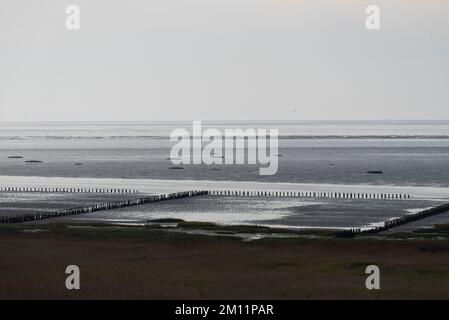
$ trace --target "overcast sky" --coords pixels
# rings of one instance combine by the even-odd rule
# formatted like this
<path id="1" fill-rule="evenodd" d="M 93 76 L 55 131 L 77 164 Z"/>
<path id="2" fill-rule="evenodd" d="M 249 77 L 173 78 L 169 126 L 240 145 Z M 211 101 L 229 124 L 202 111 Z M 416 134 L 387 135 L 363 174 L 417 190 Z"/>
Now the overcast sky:
<path id="1" fill-rule="evenodd" d="M 129 120 L 258 120 L 265 119 L 288 120 L 329 119 L 449 119 L 449 0 L 146 0 L 0 0 L 0 121 Z M 381 30 L 371 32 L 365 28 L 365 9 L 370 3 L 381 7 Z M 81 30 L 70 31 L 65 28 L 65 7 L 70 4 L 79 5 L 81 12 Z"/>

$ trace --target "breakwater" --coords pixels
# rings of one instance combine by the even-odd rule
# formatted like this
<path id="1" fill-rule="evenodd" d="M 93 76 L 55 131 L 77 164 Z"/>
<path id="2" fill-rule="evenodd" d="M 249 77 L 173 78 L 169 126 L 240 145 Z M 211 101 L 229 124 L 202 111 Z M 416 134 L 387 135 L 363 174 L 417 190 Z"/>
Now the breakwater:
<path id="1" fill-rule="evenodd" d="M 65 216 L 82 214 L 86 214 L 98 211 L 108 210 L 144 204 L 154 202 L 183 198 L 198 196 L 207 195 L 207 191 L 188 191 L 184 192 L 180 192 L 158 195 L 153 195 L 132 199 L 113 202 L 96 204 L 75 208 L 71 208 L 59 210 L 14 216 L 4 216 L 0 217 L 0 223 L 17 223 Z"/>
<path id="2" fill-rule="evenodd" d="M 71 187 L 63 188 L 52 187 L 54 188 L 47 187 L 49 188 L 41 187 L 0 187 L 0 192 L 29 192 L 62 193 L 95 193 L 118 194 L 135 194 L 139 193 L 138 190 L 131 189 L 115 188 L 75 188 Z"/>
<path id="3" fill-rule="evenodd" d="M 385 221 L 383 225 L 376 227 L 367 229 L 363 229 L 357 228 L 346 230 L 339 232 L 338 235 L 342 237 L 352 237 L 356 235 L 371 234 L 375 234 L 381 232 L 409 223 L 432 216 L 444 213 L 449 212 L 449 203 L 444 203 L 444 204 L 421 211 L 413 214 L 409 214 L 404 216 Z"/>
<path id="4" fill-rule="evenodd" d="M 391 193 L 366 193 L 344 192 L 316 192 L 308 191 L 310 192 L 302 191 L 276 191 L 268 190 L 270 191 L 256 190 L 212 190 L 207 193 L 214 196 L 232 196 L 255 197 L 279 197 L 312 198 L 321 198 L 344 199 L 389 200 L 411 199 L 413 197 L 409 194 Z"/>
<path id="5" fill-rule="evenodd" d="M 380 200 L 394 200 L 411 199 L 413 195 L 400 193 L 367 193 L 345 192 L 326 192 L 304 191 L 286 191 L 264 190 L 210 190 L 208 191 L 201 191 L 213 196 L 224 196 L 247 197 L 285 197 L 308 198 L 351 199 Z M 57 193 L 94 193 L 117 194 L 138 194 L 140 191 L 133 189 L 107 188 L 44 188 L 22 187 L 0 187 L 0 192 L 34 192 Z"/>

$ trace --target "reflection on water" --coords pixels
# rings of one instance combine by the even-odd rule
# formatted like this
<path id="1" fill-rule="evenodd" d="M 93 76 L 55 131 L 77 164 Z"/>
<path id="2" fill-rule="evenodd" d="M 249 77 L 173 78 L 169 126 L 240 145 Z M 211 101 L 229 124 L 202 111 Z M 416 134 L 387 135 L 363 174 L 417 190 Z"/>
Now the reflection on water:
<path id="1" fill-rule="evenodd" d="M 232 197 L 218 197 L 206 196 L 191 198 L 181 199 L 113 210 L 105 212 L 96 212 L 90 215 L 61 218 L 65 221 L 108 221 L 115 220 L 135 222 L 157 219 L 180 219 L 188 221 L 194 221 L 209 222 L 228 225 L 239 224 L 259 225 L 289 228 L 333 228 L 368 227 L 396 217 L 408 214 L 409 209 L 436 205 L 437 202 L 422 200 L 386 201 L 369 200 L 371 201 L 325 199 L 317 201 L 309 199 L 248 197 L 244 198 Z"/>

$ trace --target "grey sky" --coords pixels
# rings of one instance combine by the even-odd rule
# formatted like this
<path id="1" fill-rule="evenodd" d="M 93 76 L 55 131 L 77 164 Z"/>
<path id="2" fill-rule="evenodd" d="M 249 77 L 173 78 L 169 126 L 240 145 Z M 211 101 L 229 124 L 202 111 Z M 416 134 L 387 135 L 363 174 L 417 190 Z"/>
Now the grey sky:
<path id="1" fill-rule="evenodd" d="M 263 119 L 290 120 L 325 119 L 449 119 L 449 2 L 444 0 L 208 0 L 70 0 L 0 0 L 0 121 L 109 120 L 259 120 Z M 369 31 L 364 28 L 365 6 L 376 3 L 381 9 L 381 31 Z M 81 8 L 81 31 L 68 31 L 65 27 L 65 7 L 71 3 Z"/>

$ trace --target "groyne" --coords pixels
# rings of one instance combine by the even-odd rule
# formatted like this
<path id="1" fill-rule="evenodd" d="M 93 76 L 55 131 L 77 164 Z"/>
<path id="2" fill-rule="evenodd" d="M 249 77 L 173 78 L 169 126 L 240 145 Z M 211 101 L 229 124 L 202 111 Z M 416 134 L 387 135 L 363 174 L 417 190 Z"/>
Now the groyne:
<path id="1" fill-rule="evenodd" d="M 94 193 L 117 194 L 138 194 L 140 191 L 132 189 L 112 188 L 71 188 L 73 187 L 67 188 L 49 188 L 39 187 L 41 188 L 33 187 L 0 187 L 0 192 L 29 192 L 62 193 Z"/>
<path id="2" fill-rule="evenodd" d="M 65 216 L 83 214 L 91 213 L 93 212 L 121 208 L 138 205 L 155 202 L 183 198 L 205 195 L 207 195 L 207 191 L 188 191 L 184 192 L 180 192 L 158 195 L 152 195 L 133 199 L 104 203 L 96 204 L 75 208 L 71 208 L 59 210 L 14 216 L 4 216 L 0 217 L 0 223 L 17 223 Z"/>
<path id="3" fill-rule="evenodd" d="M 258 190 L 208 190 L 209 195 L 217 196 L 260 197 L 283 197 L 306 198 L 320 198 L 343 199 L 352 199 L 381 200 L 395 200 L 410 199 L 413 197 L 409 194 L 394 193 L 366 193 L 344 192 L 335 192 L 291 191 L 274 191 L 270 190 L 266 191 Z"/>
<path id="4" fill-rule="evenodd" d="M 411 199 L 413 195 L 400 193 L 373 193 L 339 192 L 327 192 L 305 191 L 286 191 L 264 190 L 210 190 L 208 191 L 202 191 L 210 195 L 215 196 L 253 197 L 283 197 L 306 198 L 319 198 L 342 199 L 353 199 L 376 200 L 396 200 Z M 34 192 L 57 193 L 93 193 L 116 194 L 139 194 L 138 190 L 131 189 L 109 188 L 46 188 L 24 187 L 0 187 L 0 192 Z"/>
<path id="5" fill-rule="evenodd" d="M 352 237 L 356 235 L 371 234 L 375 234 L 406 224 L 422 219 L 432 216 L 444 213 L 449 212 L 449 203 L 444 203 L 444 204 L 421 211 L 413 214 L 409 214 L 404 216 L 385 221 L 382 226 L 375 227 L 367 229 L 363 229 L 357 228 L 341 231 L 338 235 L 344 237 Z"/>

